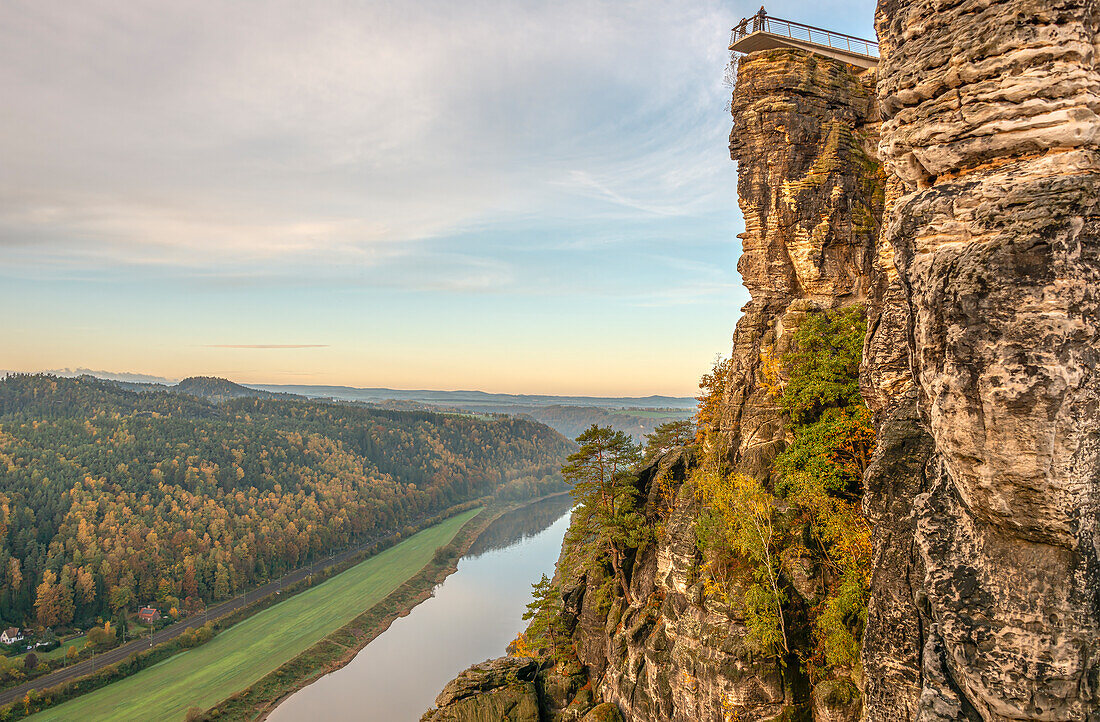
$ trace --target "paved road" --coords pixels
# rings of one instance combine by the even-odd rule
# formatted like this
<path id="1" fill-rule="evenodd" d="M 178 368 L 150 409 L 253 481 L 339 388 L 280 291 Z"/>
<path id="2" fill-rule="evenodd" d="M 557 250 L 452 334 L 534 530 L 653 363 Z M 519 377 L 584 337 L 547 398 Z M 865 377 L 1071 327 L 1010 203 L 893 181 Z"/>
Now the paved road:
<path id="1" fill-rule="evenodd" d="M 118 662 L 131 655 L 175 638 L 188 629 L 200 627 L 208 620 L 216 620 L 241 608 L 275 593 L 283 588 L 307 578 L 324 567 L 345 561 L 364 549 L 394 537 L 397 531 L 386 535 L 374 538 L 295 570 L 278 579 L 218 605 L 211 607 L 203 614 L 197 614 L 157 631 L 150 636 L 144 636 L 80 662 L 9 689 L 0 692 L 0 705 L 5 705 L 15 700 L 22 699 L 29 691 L 43 689 L 84 676 L 104 667 Z M 422 519 L 412 522 L 418 525 Z"/>

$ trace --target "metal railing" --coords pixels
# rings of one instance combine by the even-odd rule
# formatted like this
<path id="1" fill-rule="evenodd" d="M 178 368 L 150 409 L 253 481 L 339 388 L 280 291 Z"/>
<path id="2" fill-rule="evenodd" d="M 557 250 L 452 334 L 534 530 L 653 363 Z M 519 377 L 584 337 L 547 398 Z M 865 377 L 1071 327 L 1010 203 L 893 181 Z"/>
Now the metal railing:
<path id="1" fill-rule="evenodd" d="M 879 58 L 879 43 L 865 39 L 767 15 L 763 11 L 743 20 L 732 30 L 730 46 L 755 32 L 765 32 L 811 43 L 873 58 Z"/>

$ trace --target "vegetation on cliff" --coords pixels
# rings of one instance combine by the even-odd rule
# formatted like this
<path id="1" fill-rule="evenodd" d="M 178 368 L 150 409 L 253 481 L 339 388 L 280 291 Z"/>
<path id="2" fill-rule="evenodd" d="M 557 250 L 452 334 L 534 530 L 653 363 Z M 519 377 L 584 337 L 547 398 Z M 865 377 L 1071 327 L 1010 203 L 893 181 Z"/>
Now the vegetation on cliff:
<path id="1" fill-rule="evenodd" d="M 638 508 L 635 469 L 640 460 L 640 450 L 626 433 L 594 425 L 575 439 L 581 448 L 570 456 L 561 471 L 563 478 L 573 484 L 572 494 L 577 506 L 570 532 L 573 537 L 584 539 L 594 553 L 588 557 L 590 565 L 599 564 L 604 557 L 609 560 L 621 593 L 628 603 L 632 601 L 626 569 L 626 550 L 637 548 L 645 543 L 650 533 L 644 516 Z"/>
<path id="2" fill-rule="evenodd" d="M 547 650 L 551 658 L 557 662 L 566 662 L 575 657 L 569 649 L 568 631 L 563 622 L 561 615 L 562 608 L 560 591 L 549 577 L 543 574 L 540 580 L 532 586 L 532 601 L 527 604 L 522 619 L 529 622 L 527 629 L 519 635 L 514 643 L 517 653 L 523 656 L 537 656 L 538 650 Z"/>
<path id="3" fill-rule="evenodd" d="M 696 433 L 696 424 L 689 420 L 678 420 L 664 423 L 656 427 L 652 433 L 646 435 L 643 457 L 646 462 L 650 462 L 678 447 L 689 445 L 694 441 Z"/>
<path id="4" fill-rule="evenodd" d="M 797 651 L 810 676 L 822 676 L 845 670 L 858 674 L 859 643 L 866 620 L 871 552 L 869 528 L 860 511 L 861 480 L 874 446 L 872 419 L 859 394 L 858 378 L 865 326 L 863 309 L 859 306 L 833 312 L 809 314 L 795 332 L 791 351 L 773 365 L 766 381 L 783 413 L 790 442 L 774 461 L 770 483 L 741 475 L 724 473 L 716 460 L 700 465 L 692 479 L 705 504 L 696 530 L 707 560 L 708 588 L 744 608 L 751 639 L 764 654 L 786 655 L 790 650 L 791 581 L 808 559 L 821 588 L 810 593 L 808 617 L 813 631 L 812 649 Z"/>

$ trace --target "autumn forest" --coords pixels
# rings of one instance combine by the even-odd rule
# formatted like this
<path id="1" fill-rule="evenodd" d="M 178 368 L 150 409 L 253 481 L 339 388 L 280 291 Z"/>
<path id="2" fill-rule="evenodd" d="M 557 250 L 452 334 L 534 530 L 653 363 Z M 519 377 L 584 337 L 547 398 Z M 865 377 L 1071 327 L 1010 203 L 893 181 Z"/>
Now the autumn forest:
<path id="1" fill-rule="evenodd" d="M 90 377 L 70 379 L 41 375 L 12 375 L 0 380 L 0 473 L 5 481 L 0 506 L 0 620 L 5 624 L 69 625 L 109 618 L 146 602 L 190 612 L 346 546 L 396 531 L 455 505 L 492 494 L 515 498 L 561 487 L 558 471 L 573 445 L 550 428 L 524 418 L 380 410 L 363 405 L 287 399 L 241 398 L 215 403 L 184 394 L 161 391 L 134 392 Z"/>

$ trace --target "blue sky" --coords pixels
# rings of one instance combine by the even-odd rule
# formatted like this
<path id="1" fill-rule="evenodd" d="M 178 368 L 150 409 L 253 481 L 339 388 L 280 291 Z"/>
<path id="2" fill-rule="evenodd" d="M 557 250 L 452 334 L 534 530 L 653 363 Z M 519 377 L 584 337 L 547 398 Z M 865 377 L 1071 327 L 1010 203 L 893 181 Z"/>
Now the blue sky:
<path id="1" fill-rule="evenodd" d="M 304 383 L 598 395 L 691 394 L 717 353 L 728 353 L 734 323 L 747 297 L 735 269 L 741 220 L 736 208 L 736 167 L 728 160 L 728 89 L 721 84 L 730 26 L 759 7 L 745 2 L 316 2 L 148 2 L 95 0 L 69 3 L 7 2 L 0 6 L 0 158 L 0 323 L 0 369 L 31 370 L 85 367 L 168 377 L 213 373 L 243 382 Z M 873 2 L 769 2 L 769 13 L 872 38 Z"/>

